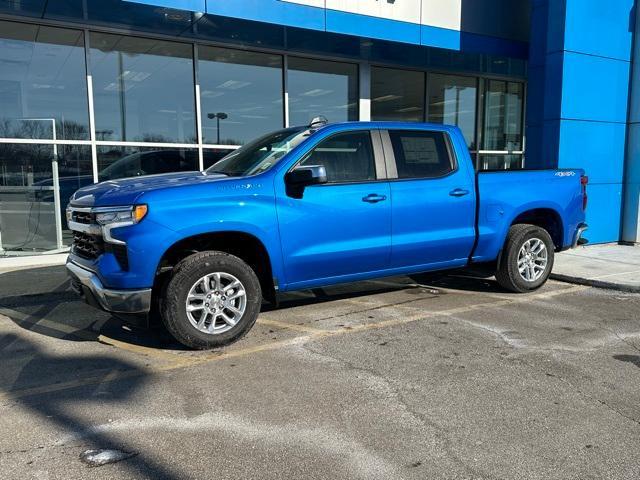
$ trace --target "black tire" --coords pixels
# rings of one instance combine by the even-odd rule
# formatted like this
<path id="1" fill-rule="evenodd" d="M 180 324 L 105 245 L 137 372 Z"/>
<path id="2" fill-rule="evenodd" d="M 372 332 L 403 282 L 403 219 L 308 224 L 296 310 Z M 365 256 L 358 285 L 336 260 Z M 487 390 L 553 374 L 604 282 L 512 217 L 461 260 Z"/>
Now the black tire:
<path id="1" fill-rule="evenodd" d="M 180 343 L 190 348 L 197 349 L 210 349 L 226 346 L 238 340 L 243 336 L 253 327 L 260 311 L 262 300 L 261 286 L 255 272 L 242 259 L 226 253 L 217 251 L 206 251 L 189 256 L 176 265 L 163 293 L 161 313 L 162 320 L 169 333 Z M 224 332 L 213 334 L 200 331 L 191 323 L 187 315 L 186 306 L 187 297 L 191 289 L 197 281 L 207 275 L 215 272 L 223 272 L 234 276 L 241 282 L 246 294 L 246 306 L 241 318 L 228 330 Z"/>
<path id="2" fill-rule="evenodd" d="M 498 282 L 502 287 L 510 291 L 518 293 L 526 293 L 537 289 L 546 283 L 552 270 L 554 261 L 554 244 L 548 232 L 544 229 L 535 225 L 525 224 L 518 224 L 512 226 L 509 230 L 507 237 L 501 256 L 498 268 L 495 275 Z M 520 273 L 518 266 L 518 256 L 521 249 L 528 240 L 537 238 L 545 244 L 547 255 L 547 262 L 546 267 L 542 274 L 538 279 L 531 281 L 526 280 Z"/>

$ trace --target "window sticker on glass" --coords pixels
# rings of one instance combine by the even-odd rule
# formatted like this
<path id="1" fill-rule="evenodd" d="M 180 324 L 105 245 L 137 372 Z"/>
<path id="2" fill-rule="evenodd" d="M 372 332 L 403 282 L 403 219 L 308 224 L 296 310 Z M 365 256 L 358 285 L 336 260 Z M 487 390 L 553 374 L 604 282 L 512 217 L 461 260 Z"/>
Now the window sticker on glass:
<path id="1" fill-rule="evenodd" d="M 402 137 L 401 141 L 405 157 L 405 162 L 409 164 L 439 164 L 439 158 L 436 143 L 434 138 L 422 137 Z"/>

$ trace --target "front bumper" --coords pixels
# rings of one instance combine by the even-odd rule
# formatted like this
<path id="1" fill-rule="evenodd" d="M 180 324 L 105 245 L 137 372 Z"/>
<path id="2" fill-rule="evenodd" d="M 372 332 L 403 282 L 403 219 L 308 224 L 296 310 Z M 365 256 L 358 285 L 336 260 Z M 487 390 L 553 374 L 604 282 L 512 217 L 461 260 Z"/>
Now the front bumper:
<path id="1" fill-rule="evenodd" d="M 68 273 L 71 278 L 73 288 L 88 304 L 116 314 L 146 314 L 150 311 L 151 301 L 151 289 L 124 290 L 113 290 L 105 288 L 96 274 L 92 271 L 80 266 L 69 259 L 66 264 Z"/>

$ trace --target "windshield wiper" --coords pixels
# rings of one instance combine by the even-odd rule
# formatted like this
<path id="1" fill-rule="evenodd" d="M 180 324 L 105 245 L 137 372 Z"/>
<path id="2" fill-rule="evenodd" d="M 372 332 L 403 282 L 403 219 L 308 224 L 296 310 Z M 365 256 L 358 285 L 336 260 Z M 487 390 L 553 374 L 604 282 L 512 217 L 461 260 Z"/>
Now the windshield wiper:
<path id="1" fill-rule="evenodd" d="M 206 171 L 207 175 L 213 174 L 217 174 L 227 176 L 231 176 L 227 173 L 222 171 L 210 171 L 208 170 Z"/>

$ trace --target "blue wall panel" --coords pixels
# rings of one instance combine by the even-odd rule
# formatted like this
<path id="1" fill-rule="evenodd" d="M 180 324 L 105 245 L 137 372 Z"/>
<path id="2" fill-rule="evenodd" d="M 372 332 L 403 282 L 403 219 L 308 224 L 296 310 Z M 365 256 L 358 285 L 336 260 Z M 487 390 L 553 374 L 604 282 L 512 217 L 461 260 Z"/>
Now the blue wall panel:
<path id="1" fill-rule="evenodd" d="M 506 42 L 499 38 L 465 32 L 460 32 L 459 49 L 471 53 L 478 53 L 491 52 L 498 55 L 509 57 L 527 59 L 528 55 L 529 44 L 524 42 L 514 41 Z M 452 30 L 438 29 L 447 32 L 453 32 Z M 423 41 L 424 46 L 429 44 Z M 433 29 L 436 27 L 426 27 Z M 445 47 L 449 49 L 454 47 Z"/>
<path id="2" fill-rule="evenodd" d="M 367 16 L 351 13 L 332 10 L 326 10 L 326 30 L 330 32 L 341 33 L 371 38 L 382 39 L 400 42 L 416 44 L 420 44 L 420 25 L 411 23 L 385 19 L 371 16 Z"/>
<path id="3" fill-rule="evenodd" d="M 556 120 L 561 117 L 563 96 L 562 81 L 564 73 L 564 52 L 556 52 L 546 56 L 546 64 L 544 68 L 544 84 L 543 97 L 537 101 L 542 101 L 544 109 L 542 120 L 549 120 L 551 119 Z"/>
<path id="4" fill-rule="evenodd" d="M 160 6 L 170 8 L 180 9 L 189 11 L 198 12 L 206 12 L 206 0 L 136 0 L 135 3 L 139 3 L 147 5 Z"/>
<path id="5" fill-rule="evenodd" d="M 460 31 L 447 29 L 424 25 L 422 25 L 421 27 L 420 44 L 427 46 L 437 46 L 442 48 L 446 48 L 454 50 L 462 50 L 461 38 L 462 34 Z"/>
<path id="6" fill-rule="evenodd" d="M 634 0 L 532 0 L 533 12 L 530 56 L 533 65 L 529 81 L 527 123 L 527 166 L 555 166 L 584 168 L 590 178 L 589 191 L 590 198 L 587 220 L 590 225 L 589 239 L 595 243 L 616 241 L 620 239 L 622 187 L 624 180 L 624 170 L 630 71 L 630 57 L 632 38 L 630 21 Z M 531 160 L 532 152 L 540 156 Z"/>
<path id="7" fill-rule="evenodd" d="M 564 51 L 565 37 L 566 0 L 548 0 L 545 2 L 547 5 L 547 23 L 545 33 L 545 39 L 543 43 L 546 54 L 560 51 Z"/>
<path id="8" fill-rule="evenodd" d="M 565 51 L 563 61 L 562 103 L 561 118 L 589 120 L 626 123 L 630 62 Z"/>
<path id="9" fill-rule="evenodd" d="M 621 183 L 623 179 L 623 170 L 625 151 L 625 140 L 626 128 L 625 124 L 585 121 L 563 120 L 560 122 L 559 143 L 559 166 L 572 168 L 578 165 L 586 170 L 591 183 Z"/>
<path id="10" fill-rule="evenodd" d="M 620 236 L 622 193 L 622 184 L 592 184 L 590 183 L 588 187 L 588 196 L 589 196 L 586 221 L 589 225 L 589 231 L 585 235 L 591 243 L 604 243 L 613 242 L 619 240 Z"/>
<path id="11" fill-rule="evenodd" d="M 633 30 L 632 26 L 634 0 L 566 0 L 566 17 L 564 47 L 566 51 L 583 52 L 604 57 L 629 61 L 633 38 Z"/>
<path id="12" fill-rule="evenodd" d="M 217 15 L 241 18 L 249 20 L 260 21 L 289 26 L 296 26 L 302 28 L 325 30 L 325 13 L 324 9 L 274 0 L 235 0 L 231 1 L 217 0 L 207 0 L 207 13 Z"/>

